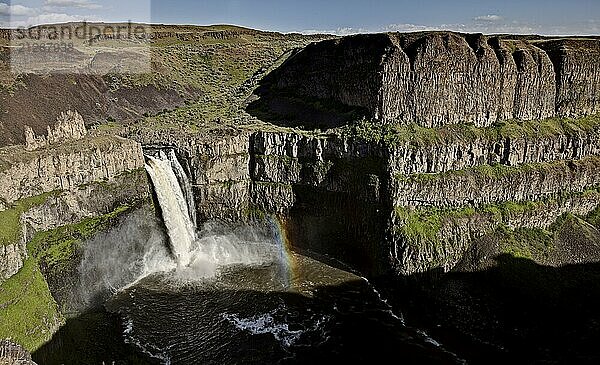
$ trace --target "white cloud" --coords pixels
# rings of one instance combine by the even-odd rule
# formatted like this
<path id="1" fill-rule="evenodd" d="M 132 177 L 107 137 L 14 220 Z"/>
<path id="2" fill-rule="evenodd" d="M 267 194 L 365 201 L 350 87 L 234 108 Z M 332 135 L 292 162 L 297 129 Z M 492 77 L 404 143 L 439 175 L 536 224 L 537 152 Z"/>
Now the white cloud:
<path id="1" fill-rule="evenodd" d="M 368 31 L 367 29 L 361 28 L 345 27 L 341 27 L 336 29 L 333 33 L 339 35 L 350 35 L 354 34 L 367 33 Z"/>
<path id="2" fill-rule="evenodd" d="M 100 17 L 93 15 L 71 15 L 63 13 L 44 13 L 33 16 L 19 19 L 10 18 L 12 19 L 5 21 L 0 21 L 0 27 L 5 28 L 27 28 L 33 26 L 47 24 L 88 21 L 88 22 L 101 21 Z"/>
<path id="3" fill-rule="evenodd" d="M 5 3 L 0 3 L 0 15 L 5 16 L 28 16 L 36 14 L 37 10 L 33 8 L 28 7 L 21 5 L 9 5 Z"/>
<path id="4" fill-rule="evenodd" d="M 308 35 L 315 34 L 330 34 L 342 36 L 365 33 L 370 33 L 373 32 L 365 28 L 341 27 L 334 29 L 308 29 L 299 31 L 299 33 Z"/>
<path id="5" fill-rule="evenodd" d="M 424 25 L 410 24 L 389 24 L 381 29 L 382 31 L 387 32 L 410 32 L 427 31 L 440 30 L 439 27 Z"/>
<path id="6" fill-rule="evenodd" d="M 544 24 L 532 22 L 526 22 L 508 19 L 495 15 L 487 15 L 475 18 L 471 22 L 461 23 L 437 24 L 419 24 L 407 23 L 389 24 L 381 27 L 371 28 L 351 28 L 353 27 L 324 30 L 307 30 L 300 32 L 306 34 L 313 34 L 318 33 L 333 34 L 342 36 L 351 34 L 364 33 L 399 32 L 440 31 L 444 30 L 467 33 L 500 34 L 533 34 L 554 36 L 581 35 L 600 35 L 600 21 L 592 19 L 586 21 L 576 22 L 569 22 L 562 24 Z"/>
<path id="7" fill-rule="evenodd" d="M 503 20 L 503 17 L 499 15 L 493 14 L 489 14 L 487 15 L 483 15 L 473 18 L 474 21 L 479 22 L 499 22 Z"/>
<path id="8" fill-rule="evenodd" d="M 89 0 L 45 0 L 44 4 L 46 7 L 65 8 L 93 9 L 97 9 L 102 8 L 102 6 Z"/>
<path id="9" fill-rule="evenodd" d="M 75 14 L 65 8 L 69 7 L 83 9 L 99 9 L 101 6 L 88 0 L 46 0 L 43 7 L 36 8 L 19 5 L 9 5 L 5 3 L 0 3 L 0 27 L 18 28 L 44 24 L 73 22 L 86 21 L 99 21 L 102 19 L 95 15 L 87 15 Z"/>

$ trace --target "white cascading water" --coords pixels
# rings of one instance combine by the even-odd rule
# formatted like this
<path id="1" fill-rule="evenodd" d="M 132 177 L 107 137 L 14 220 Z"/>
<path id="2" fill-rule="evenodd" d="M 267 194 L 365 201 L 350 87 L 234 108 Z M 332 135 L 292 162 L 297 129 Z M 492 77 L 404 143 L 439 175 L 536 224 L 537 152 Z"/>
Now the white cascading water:
<path id="1" fill-rule="evenodd" d="M 205 223 L 202 230 L 197 234 L 195 220 L 195 209 L 193 201 L 192 188 L 183 168 L 177 159 L 175 154 L 172 150 L 167 153 L 160 151 L 157 157 L 148 156 L 146 168 L 153 182 L 171 245 L 171 249 L 177 261 L 177 275 L 186 278 L 195 278 L 211 276 L 215 274 L 218 267 L 235 264 L 253 265 L 276 260 L 281 249 L 275 242 L 262 232 L 252 227 L 239 227 L 235 230 L 231 227 L 224 227 L 219 224 L 212 222 Z"/>
<path id="2" fill-rule="evenodd" d="M 193 221 L 193 202 L 187 200 L 183 191 L 191 191 L 188 178 L 176 178 L 177 170 L 184 174 L 180 164 L 175 162 L 175 153 L 161 151 L 153 157 L 148 156 L 146 168 L 153 182 L 167 231 L 166 238 L 159 222 L 150 209 L 142 208 L 128 215 L 117 225 L 107 232 L 99 233 L 83 245 L 84 249 L 82 261 L 78 269 L 80 282 L 73 292 L 72 307 L 82 309 L 102 302 L 101 298 L 107 299 L 113 293 L 137 282 L 150 275 L 163 273 L 175 283 L 187 283 L 214 277 L 218 274 L 219 268 L 231 265 L 262 265 L 266 263 L 285 263 L 281 261 L 283 248 L 269 226 L 230 225 L 213 221 L 204 223 L 198 231 Z"/>
<path id="3" fill-rule="evenodd" d="M 193 244 L 196 239 L 195 226 L 189 213 L 188 202 L 184 195 L 174 170 L 172 162 L 164 152 L 160 151 L 160 158 L 155 158 L 148 155 L 148 161 L 146 165 L 146 170 L 149 174 L 153 182 L 158 200 L 161 208 L 164 221 L 167 228 L 172 250 L 179 266 L 189 266 L 191 259 L 191 252 Z M 177 166 L 181 167 L 178 162 Z"/>
<path id="4" fill-rule="evenodd" d="M 177 158 L 174 150 L 169 150 L 168 158 L 172 165 L 174 172 L 179 180 L 182 191 L 187 202 L 189 216 L 194 226 L 197 224 L 195 203 L 192 188 L 189 179 L 185 171 Z"/>

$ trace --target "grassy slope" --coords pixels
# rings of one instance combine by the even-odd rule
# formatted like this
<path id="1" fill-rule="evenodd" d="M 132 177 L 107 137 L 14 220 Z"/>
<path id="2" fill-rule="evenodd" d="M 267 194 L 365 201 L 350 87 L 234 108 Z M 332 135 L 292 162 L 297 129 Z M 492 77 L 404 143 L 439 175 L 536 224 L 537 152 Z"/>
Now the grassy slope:
<path id="1" fill-rule="evenodd" d="M 20 221 L 20 215 L 35 206 L 42 205 L 49 197 L 59 193 L 57 192 L 52 192 L 33 197 L 24 199 L 14 203 L 11 208 L 0 212 L 0 244 L 7 245 L 16 243 L 20 240 L 22 231 Z"/>
<path id="2" fill-rule="evenodd" d="M 181 95 L 193 94 L 185 106 L 171 110 L 165 110 L 157 115 L 147 116 L 137 124 L 134 128 L 147 128 L 184 129 L 190 132 L 209 131 L 217 129 L 232 129 L 260 123 L 244 111 L 245 99 L 249 97 L 257 82 L 273 67 L 281 63 L 290 50 L 307 45 L 316 38 L 311 37 L 254 31 L 226 26 L 191 28 L 186 31 L 199 35 L 206 30 L 212 31 L 226 28 L 239 34 L 228 35 L 225 39 L 204 38 L 189 40 L 171 37 L 154 40 L 152 51 L 153 73 L 138 75 L 112 75 L 114 88 L 136 88 L 146 85 L 151 85 L 176 89 Z"/>
<path id="3" fill-rule="evenodd" d="M 77 107 L 88 123 L 101 124 L 101 129 L 109 133 L 118 133 L 122 124 L 137 121 L 135 128 L 148 128 L 183 129 L 193 132 L 220 129 L 227 130 L 258 122 L 244 112 L 244 102 L 257 82 L 272 67 L 280 62 L 289 51 L 328 36 L 305 36 L 297 34 L 286 35 L 270 32 L 263 32 L 227 25 L 205 26 L 187 26 L 153 25 L 149 29 L 155 35 L 150 42 L 152 72 L 141 74 L 110 73 L 99 77 L 76 77 L 72 75 L 50 75 L 43 80 L 24 78 L 7 72 L 7 63 L 0 56 L 0 101 L 14 99 L 15 103 L 5 103 L 12 117 L 0 113 L 0 132 L 5 131 L 12 133 L 10 138 L 0 135 L 0 145 L 18 139 L 20 124 L 28 124 L 41 132 L 44 123 L 54 123 L 49 112 L 43 109 L 51 102 L 57 111 Z M 119 48 L 119 41 L 101 40 L 95 45 Z M 32 103 L 29 97 L 34 94 L 48 97 L 47 103 Z M 20 106 L 28 107 L 28 114 L 20 115 Z M 52 93 L 40 93 L 37 88 L 51 89 Z M 66 98 L 52 97 L 53 93 L 70 96 Z"/>
<path id="4" fill-rule="evenodd" d="M 462 124 L 450 125 L 438 128 L 425 128 L 415 124 L 405 125 L 388 124 L 384 125 L 366 120 L 358 121 L 339 130 L 346 135 L 377 142 L 384 142 L 390 145 L 395 145 L 409 143 L 417 145 L 433 145 L 449 143 L 459 141 L 473 141 L 479 139 L 496 140 L 504 138 L 536 138 L 554 136 L 563 134 L 570 135 L 577 133 L 597 130 L 600 126 L 600 115 L 594 115 L 578 119 L 560 118 L 550 118 L 542 120 L 523 121 L 511 120 L 497 123 L 490 127 L 478 128 L 470 124 Z"/>
<path id="5" fill-rule="evenodd" d="M 0 338 L 11 338 L 32 352 L 51 337 L 53 332 L 64 321 L 58 310 L 58 307 L 51 294 L 35 258 L 30 257 L 18 273 L 0 285 Z"/>
<path id="6" fill-rule="evenodd" d="M 0 338 L 11 338 L 22 345 L 30 351 L 34 351 L 51 338 L 54 332 L 64 321 L 57 304 L 51 294 L 46 281 L 40 270 L 39 263 L 43 262 L 47 270 L 60 271 L 64 265 L 74 258 L 82 242 L 91 237 L 97 232 L 107 229 L 122 215 L 129 211 L 131 207 L 123 206 L 110 213 L 99 217 L 85 219 L 77 224 L 60 227 L 54 230 L 37 233 L 27 247 L 29 256 L 21 270 L 15 275 L 0 285 Z"/>
<path id="7" fill-rule="evenodd" d="M 489 223 L 487 230 L 494 231 L 500 241 L 501 252 L 522 258 L 543 260 L 543 256 L 549 254 L 552 248 L 553 232 L 566 217 L 559 218 L 556 223 L 547 230 L 535 228 L 523 228 L 511 229 L 505 225 L 510 218 L 520 216 L 528 212 L 544 209 L 544 206 L 555 202 L 554 198 L 542 199 L 544 200 L 516 202 L 509 201 L 496 204 L 491 204 L 476 208 L 469 206 L 454 208 L 428 208 L 412 209 L 401 207 L 396 207 L 396 214 L 400 223 L 397 227 L 397 234 L 406 239 L 406 243 L 418 250 L 421 247 L 428 246 L 439 250 L 443 249 L 442 239 L 439 233 L 442 227 L 449 222 L 467 219 L 482 219 Z M 562 194 L 557 200 L 566 200 L 571 197 L 595 195 L 600 194 L 600 188 L 591 188 L 583 192 L 579 193 Z M 581 217 L 591 224 L 598 224 L 600 214 L 598 208 L 587 217 Z"/>

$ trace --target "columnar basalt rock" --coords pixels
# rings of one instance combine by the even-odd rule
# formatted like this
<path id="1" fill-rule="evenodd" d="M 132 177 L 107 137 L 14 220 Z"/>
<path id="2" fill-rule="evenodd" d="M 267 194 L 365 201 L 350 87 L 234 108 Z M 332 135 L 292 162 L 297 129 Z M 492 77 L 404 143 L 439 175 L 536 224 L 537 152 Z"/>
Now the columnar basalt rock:
<path id="1" fill-rule="evenodd" d="M 582 192 L 592 186 L 600 186 L 600 158 L 596 156 L 589 156 L 579 160 L 569 161 L 565 160 L 508 167 L 502 165 L 486 166 L 457 171 L 435 174 L 398 175 L 394 180 L 394 184 L 391 190 L 394 197 L 394 205 L 404 207 L 448 207 L 477 206 L 508 201 L 531 201 L 554 197 L 567 193 Z"/>
<path id="2" fill-rule="evenodd" d="M 513 46 L 517 48 L 512 54 L 517 70 L 517 80 L 515 88 L 515 94 L 513 114 L 513 118 L 524 120 L 544 119 L 555 115 L 555 97 L 556 93 L 555 76 L 552 64 L 547 54 L 540 49 L 524 42 L 513 42 Z"/>
<path id="3" fill-rule="evenodd" d="M 390 39 L 384 35 L 358 35 L 353 37 L 331 40 L 310 44 L 306 48 L 284 63 L 283 67 L 274 74 L 276 86 L 280 88 L 294 88 L 293 92 L 301 95 L 327 99 L 333 99 L 347 105 L 375 110 L 378 103 L 378 92 L 382 85 L 378 72 L 380 68 L 384 50 L 392 46 Z M 342 75 L 351 77 L 340 77 Z"/>
<path id="4" fill-rule="evenodd" d="M 523 164 L 545 162 L 549 161 L 578 159 L 588 156 L 600 154 L 600 131 L 598 127 L 594 127 L 586 131 L 582 130 L 577 131 L 543 135 L 526 135 L 509 137 L 497 136 L 491 138 L 486 136 L 460 139 L 451 139 L 437 143 L 428 143 L 416 144 L 409 141 L 402 143 L 398 143 L 391 147 L 391 153 L 393 157 L 390 162 L 393 172 L 399 174 L 430 173 L 438 173 L 456 170 L 461 170 L 486 164 L 490 165 L 497 164 L 512 166 Z"/>
<path id="5" fill-rule="evenodd" d="M 499 37 L 448 32 L 421 32 L 417 33 L 391 33 L 354 36 L 313 44 L 289 59 L 272 77 L 271 88 L 300 97 L 326 99 L 366 110 L 369 118 L 391 123 L 416 123 L 425 127 L 437 127 L 451 124 L 472 123 L 478 126 L 488 126 L 498 121 L 513 119 L 532 120 L 556 116 L 573 117 L 598 113 L 598 90 L 600 70 L 598 59 L 600 52 L 599 40 L 563 39 L 550 41 L 513 39 L 507 36 Z"/>
<path id="6" fill-rule="evenodd" d="M 138 143 L 118 137 L 97 137 L 58 145 L 54 148 L 50 148 L 34 151 L 27 151 L 21 146 L 13 146 L 0 149 L 0 161 L 4 167 L 0 172 L 0 200 L 9 205 L 13 202 L 23 198 L 57 190 L 72 190 L 81 185 L 97 181 L 111 180 L 118 175 L 124 172 L 143 168 L 144 162 L 141 147 Z"/>
<path id="7" fill-rule="evenodd" d="M 456 33 L 388 34 L 395 46 L 389 59 L 384 59 L 384 75 L 383 88 L 380 93 L 382 99 L 380 116 L 385 121 L 415 122 L 428 127 L 433 127 L 457 123 L 473 123 L 479 126 L 488 125 L 498 120 L 498 112 L 508 108 L 501 104 L 503 92 L 510 91 L 507 83 L 503 89 L 501 83 L 504 76 L 501 72 L 501 64 L 493 48 L 487 43 L 487 39 L 481 35 L 460 36 Z"/>
<path id="8" fill-rule="evenodd" d="M 560 39 L 542 42 L 536 44 L 548 54 L 554 65 L 557 86 L 556 107 L 557 115 L 575 118 L 600 112 L 600 39 L 580 39 L 574 40 Z"/>

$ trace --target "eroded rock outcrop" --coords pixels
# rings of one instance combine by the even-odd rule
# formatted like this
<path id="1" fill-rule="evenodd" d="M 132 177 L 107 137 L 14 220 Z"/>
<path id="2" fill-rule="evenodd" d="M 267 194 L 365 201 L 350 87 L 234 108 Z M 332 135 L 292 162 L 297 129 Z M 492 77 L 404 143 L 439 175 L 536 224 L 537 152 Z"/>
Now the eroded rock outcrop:
<path id="1" fill-rule="evenodd" d="M 31 354 L 21 346 L 11 341 L 11 340 L 6 339 L 4 340 L 0 340 L 0 364 L 5 365 L 36 365 L 36 363 L 32 361 Z"/>
<path id="2" fill-rule="evenodd" d="M 0 200 L 6 205 L 23 198 L 57 190 L 72 190 L 81 185 L 98 181 L 109 181 L 124 172 L 143 168 L 144 162 L 141 146 L 133 141 L 118 137 L 97 137 L 64 143 L 53 148 L 31 151 L 27 151 L 21 146 L 13 146 L 0 149 Z"/>
<path id="3" fill-rule="evenodd" d="M 15 243 L 1 244 L 0 247 L 0 283 L 9 278 L 18 272 L 23 265 L 24 260 L 27 258 L 27 254 L 25 245 L 20 242 L 13 242 Z"/>
<path id="4" fill-rule="evenodd" d="M 75 140 L 79 140 L 83 138 L 87 135 L 87 130 L 82 116 L 75 111 L 68 111 L 65 113 L 61 113 L 57 119 L 55 126 L 48 126 L 46 135 L 37 136 L 31 127 L 25 125 L 25 149 L 28 151 L 33 151 L 46 146 Z"/>
<path id="5" fill-rule="evenodd" d="M 47 231 L 64 225 L 75 224 L 86 218 L 90 218 L 109 213 L 123 205 L 135 205 L 149 198 L 149 188 L 146 174 L 143 168 L 129 172 L 124 173 L 108 181 L 100 181 L 82 185 L 73 189 L 54 193 L 39 199 L 38 203 L 32 204 L 22 211 L 17 211 L 19 221 L 3 221 L 3 225 L 14 225 L 19 227 L 19 238 L 10 242 L 0 242 L 0 283 L 14 275 L 20 270 L 28 256 L 27 249 L 27 244 L 37 232 Z"/>

